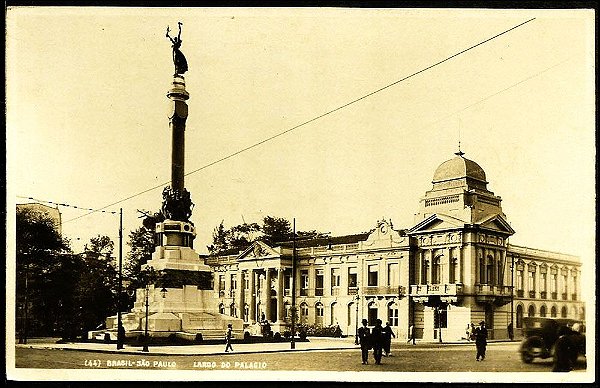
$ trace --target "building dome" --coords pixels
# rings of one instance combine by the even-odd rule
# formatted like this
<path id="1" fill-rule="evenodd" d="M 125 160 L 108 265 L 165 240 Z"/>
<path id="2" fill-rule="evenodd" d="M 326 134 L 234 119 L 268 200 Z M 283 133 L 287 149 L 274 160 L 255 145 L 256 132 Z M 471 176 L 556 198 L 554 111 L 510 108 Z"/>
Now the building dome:
<path id="1" fill-rule="evenodd" d="M 487 183 L 484 170 L 475 162 L 460 155 L 452 159 L 443 162 L 436 170 L 433 177 L 433 183 L 464 178 L 470 178 Z"/>

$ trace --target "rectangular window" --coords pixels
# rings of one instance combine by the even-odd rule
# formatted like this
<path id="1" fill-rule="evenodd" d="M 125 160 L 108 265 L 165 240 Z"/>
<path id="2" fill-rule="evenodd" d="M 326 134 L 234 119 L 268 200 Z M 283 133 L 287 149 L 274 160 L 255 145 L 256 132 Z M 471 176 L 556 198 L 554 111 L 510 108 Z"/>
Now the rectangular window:
<path id="1" fill-rule="evenodd" d="M 522 270 L 517 270 L 516 279 L 516 286 L 517 290 L 522 290 L 524 289 L 524 285 L 523 272 Z"/>
<path id="2" fill-rule="evenodd" d="M 535 272 L 529 271 L 528 272 L 528 289 L 531 293 L 531 291 L 535 291 Z"/>
<path id="3" fill-rule="evenodd" d="M 348 283 L 349 293 L 350 295 L 350 290 L 355 290 L 358 286 L 357 272 L 357 268 L 353 267 L 349 268 L 348 269 Z"/>
<path id="4" fill-rule="evenodd" d="M 369 265 L 368 268 L 368 286 L 377 286 L 378 284 L 378 265 Z"/>
<path id="5" fill-rule="evenodd" d="M 547 290 L 547 274 L 545 273 L 541 273 L 540 276 L 540 288 L 542 292 L 546 292 Z"/>
<path id="6" fill-rule="evenodd" d="M 291 274 L 287 273 L 285 273 L 284 276 L 284 292 L 285 296 L 291 296 L 292 277 Z"/>
<path id="7" fill-rule="evenodd" d="M 568 289 L 568 277 L 567 275 L 563 275 L 563 293 L 567 293 Z"/>
<path id="8" fill-rule="evenodd" d="M 390 326 L 398 326 L 399 319 L 398 318 L 398 309 L 390 306 L 388 310 L 388 320 L 390 324 Z"/>
<path id="9" fill-rule="evenodd" d="M 315 296 L 323 296 L 324 280 L 324 272 L 321 268 L 316 270 L 315 285 Z"/>
<path id="10" fill-rule="evenodd" d="M 301 284 L 300 295 L 302 296 L 306 296 L 308 295 L 309 283 L 309 277 L 308 270 L 302 270 L 301 273 Z"/>
<path id="11" fill-rule="evenodd" d="M 225 275 L 219 275 L 219 291 L 224 291 L 225 289 Z"/>
<path id="12" fill-rule="evenodd" d="M 399 264 L 397 263 L 392 263 L 388 264 L 388 278 L 387 282 L 389 287 L 397 287 L 399 284 L 399 275 L 400 277 L 399 270 Z"/>
<path id="13" fill-rule="evenodd" d="M 557 291 L 557 274 L 552 274 L 551 277 L 551 291 L 552 293 L 556 293 Z"/>
<path id="14" fill-rule="evenodd" d="M 237 275 L 235 274 L 231 274 L 230 276 L 231 288 L 232 290 L 236 290 L 237 288 Z"/>
<path id="15" fill-rule="evenodd" d="M 334 287 L 339 287 L 341 283 L 341 270 L 338 268 L 335 268 L 331 269 L 331 286 Z"/>
<path id="16" fill-rule="evenodd" d="M 245 272 L 242 273 L 243 284 L 244 290 L 249 290 L 250 288 L 250 277 L 249 273 Z"/>

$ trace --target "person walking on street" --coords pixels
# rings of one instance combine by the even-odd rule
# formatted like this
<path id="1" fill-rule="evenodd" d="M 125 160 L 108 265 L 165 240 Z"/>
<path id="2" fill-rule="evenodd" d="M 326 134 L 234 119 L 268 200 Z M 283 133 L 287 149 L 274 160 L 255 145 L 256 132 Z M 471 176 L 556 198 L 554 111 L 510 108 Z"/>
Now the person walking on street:
<path id="1" fill-rule="evenodd" d="M 358 329 L 358 334 L 362 355 L 362 364 L 368 364 L 368 351 L 371 347 L 370 343 L 370 339 L 371 335 L 370 330 L 367 326 L 367 320 L 363 318 L 362 323 L 363 327 Z"/>
<path id="2" fill-rule="evenodd" d="M 382 321 L 379 319 L 377 319 L 374 327 L 371 334 L 371 338 L 373 349 L 373 355 L 375 360 L 375 364 L 381 364 L 382 351 L 384 339 L 383 329 L 381 325 Z"/>
<path id="3" fill-rule="evenodd" d="M 507 327 L 507 330 L 510 341 L 513 341 L 514 337 L 513 326 L 512 322 L 510 322 Z"/>
<path id="4" fill-rule="evenodd" d="M 386 357 L 391 356 L 391 339 L 392 337 L 396 338 L 395 334 L 394 334 L 390 325 L 389 322 L 386 322 L 386 326 L 382 329 L 384 342 L 383 345 L 383 349 Z"/>
<path id="5" fill-rule="evenodd" d="M 226 334 L 226 345 L 225 352 L 229 352 L 227 351 L 230 350 L 233 352 L 232 343 L 231 345 L 232 335 L 232 324 L 228 324 L 228 328 Z"/>
<path id="6" fill-rule="evenodd" d="M 415 329 L 413 324 L 412 323 L 409 327 L 408 332 L 408 338 L 407 343 L 410 343 L 412 340 L 412 344 L 415 345 Z"/>
<path id="7" fill-rule="evenodd" d="M 476 346 L 477 350 L 476 361 L 482 361 L 485 359 L 485 355 L 487 343 L 488 332 L 484 321 L 481 321 L 478 328 L 475 329 L 475 336 Z"/>

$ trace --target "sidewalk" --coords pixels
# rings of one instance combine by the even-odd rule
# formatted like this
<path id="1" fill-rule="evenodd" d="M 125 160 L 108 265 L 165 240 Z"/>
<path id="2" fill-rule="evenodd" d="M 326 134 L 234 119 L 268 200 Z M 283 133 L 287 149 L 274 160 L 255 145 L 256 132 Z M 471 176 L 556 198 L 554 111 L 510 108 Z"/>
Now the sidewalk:
<path id="1" fill-rule="evenodd" d="M 124 349 L 116 349 L 116 343 L 107 344 L 103 343 L 58 343 L 37 341 L 33 343 L 23 344 L 16 344 L 16 347 L 36 349 L 44 349 L 71 350 L 117 354 L 176 355 L 217 355 L 228 354 L 224 352 L 225 344 L 197 345 L 165 346 L 149 346 L 149 352 L 142 352 L 142 346 L 125 345 Z M 268 343 L 254 343 L 250 344 L 242 343 L 233 343 L 234 353 L 239 354 L 264 353 L 322 350 L 333 350 L 356 349 L 359 347 L 354 344 L 354 338 L 329 338 L 311 337 L 308 342 L 295 342 L 295 349 L 291 349 L 290 342 Z"/>
<path id="2" fill-rule="evenodd" d="M 165 346 L 149 346 L 149 352 L 142 352 L 142 346 L 125 345 L 124 349 L 116 349 L 116 344 L 94 343 L 56 343 L 49 339 L 48 341 L 38 340 L 31 341 L 27 344 L 16 344 L 16 347 L 36 349 L 50 349 L 95 352 L 116 354 L 177 355 L 224 355 L 225 344 L 195 345 Z M 358 349 L 360 347 L 354 344 L 354 337 L 340 338 L 310 337 L 308 342 L 296 342 L 295 349 L 291 349 L 290 342 L 270 343 L 233 343 L 235 354 L 265 353 L 334 350 Z M 417 340 L 416 346 L 400 340 L 393 341 L 393 346 L 425 348 L 433 348 L 448 345 L 474 345 L 474 341 L 438 342 L 425 342 Z M 488 344 L 499 343 L 512 343 L 507 340 L 490 340 Z M 519 341 L 512 341 L 513 344 Z"/>

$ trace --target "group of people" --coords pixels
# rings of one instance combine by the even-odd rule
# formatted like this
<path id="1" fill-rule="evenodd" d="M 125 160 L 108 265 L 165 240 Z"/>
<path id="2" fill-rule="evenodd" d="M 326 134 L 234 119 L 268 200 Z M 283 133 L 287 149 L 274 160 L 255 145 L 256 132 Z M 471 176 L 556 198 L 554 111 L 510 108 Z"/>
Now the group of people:
<path id="1" fill-rule="evenodd" d="M 363 319 L 362 322 L 363 327 L 358 329 L 358 335 L 360 343 L 362 355 L 362 364 L 368 364 L 368 353 L 370 349 L 373 349 L 373 356 L 376 364 L 381 364 L 381 360 L 382 356 L 392 356 L 390 346 L 391 348 L 391 338 L 395 336 L 388 322 L 385 327 L 382 327 L 382 321 L 379 319 L 376 320 L 372 331 L 367 327 L 368 323 L 367 319 Z"/>

